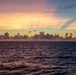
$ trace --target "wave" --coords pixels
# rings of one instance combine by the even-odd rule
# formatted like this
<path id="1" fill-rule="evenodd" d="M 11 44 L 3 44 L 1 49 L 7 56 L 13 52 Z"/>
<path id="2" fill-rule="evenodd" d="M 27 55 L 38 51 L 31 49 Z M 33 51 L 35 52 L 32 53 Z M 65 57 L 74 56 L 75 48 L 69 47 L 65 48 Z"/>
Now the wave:
<path id="1" fill-rule="evenodd" d="M 60 67 L 58 67 L 54 65 L 47 65 L 32 63 L 28 63 L 25 61 L 16 61 L 12 62 L 0 63 L 0 75 L 28 75 L 26 74 L 31 75 L 44 75 L 42 74 L 47 75 L 63 75 L 67 73 L 68 72 L 64 72 L 60 70 L 64 68 Z"/>

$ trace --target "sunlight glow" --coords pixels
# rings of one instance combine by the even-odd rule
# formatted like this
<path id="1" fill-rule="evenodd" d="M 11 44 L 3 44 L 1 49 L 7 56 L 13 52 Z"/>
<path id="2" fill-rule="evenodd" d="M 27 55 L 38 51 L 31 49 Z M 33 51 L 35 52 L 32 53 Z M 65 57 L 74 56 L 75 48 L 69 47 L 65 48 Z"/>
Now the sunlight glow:
<path id="1" fill-rule="evenodd" d="M 43 13 L 29 13 L 31 14 L 27 13 L 12 13 L 10 14 L 0 14 L 0 18 L 1 16 L 0 21 L 0 29 L 3 30 L 4 29 L 8 30 L 21 29 L 19 30 L 23 29 L 36 28 L 49 28 L 47 27 L 54 28 L 59 28 L 65 23 L 69 20 L 67 19 L 61 19 L 52 14 L 48 15 Z"/>

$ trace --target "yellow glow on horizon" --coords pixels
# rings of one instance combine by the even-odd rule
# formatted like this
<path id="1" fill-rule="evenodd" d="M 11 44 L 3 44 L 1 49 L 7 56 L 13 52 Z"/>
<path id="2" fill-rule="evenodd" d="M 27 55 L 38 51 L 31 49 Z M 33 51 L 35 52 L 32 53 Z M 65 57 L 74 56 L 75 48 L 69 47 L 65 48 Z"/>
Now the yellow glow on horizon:
<path id="1" fill-rule="evenodd" d="M 22 30 L 23 29 L 36 28 L 48 28 L 46 27 L 55 28 L 59 28 L 70 19 L 61 19 L 57 17 L 53 14 L 47 15 L 49 14 L 39 13 L 10 13 L 6 14 L 0 13 L 0 29 L 3 30 L 3 29 L 10 30 L 18 29 Z M 62 22 L 60 25 L 59 22 Z"/>

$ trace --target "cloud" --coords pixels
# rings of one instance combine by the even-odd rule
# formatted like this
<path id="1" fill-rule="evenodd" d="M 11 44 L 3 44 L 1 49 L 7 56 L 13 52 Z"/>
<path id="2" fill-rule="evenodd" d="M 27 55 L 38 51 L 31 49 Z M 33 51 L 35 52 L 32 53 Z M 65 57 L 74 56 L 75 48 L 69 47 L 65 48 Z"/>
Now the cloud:
<path id="1" fill-rule="evenodd" d="M 70 26 L 74 21 L 74 19 L 70 19 L 70 21 L 68 17 L 66 18 L 61 19 L 57 14 L 58 12 L 60 16 L 60 14 L 59 10 L 57 11 L 57 3 L 56 6 L 55 6 L 53 2 L 52 4 L 52 0 L 49 1 L 51 1 L 50 4 L 51 2 L 50 6 L 48 5 L 47 4 L 48 0 L 0 0 L 0 29 L 3 30 L 13 30 L 17 29 L 22 30 L 22 29 L 26 30 L 24 29 L 35 28 L 48 28 L 63 29 L 67 29 L 65 28 L 69 29 L 68 28 L 71 29 L 71 28 L 69 28 Z M 68 6 L 63 5 L 63 8 L 62 6 L 60 7 L 62 11 L 64 9 L 65 11 L 63 12 L 67 12 L 66 9 L 71 9 L 76 7 L 76 5 L 74 4 L 72 5 L 66 5 Z M 72 28 L 72 30 L 73 29 L 75 28 Z M 53 1 L 55 2 L 55 0 Z M 56 4 L 57 2 L 58 3 L 57 1 Z"/>
<path id="2" fill-rule="evenodd" d="M 68 21 L 64 24 L 62 25 L 60 29 L 65 29 L 70 25 L 76 20 L 76 18 L 74 18 Z"/>
<path id="3" fill-rule="evenodd" d="M 4 13 L 17 12 L 27 12 L 25 13 L 32 12 L 41 12 L 46 11 L 53 8 L 50 7 L 48 10 L 47 5 L 47 0 L 2 0 L 4 1 L 1 0 L 0 3 L 0 12 Z"/>
<path id="4" fill-rule="evenodd" d="M 65 28 L 71 30 L 76 30 L 76 21 L 74 22 L 67 27 Z"/>
<path id="5" fill-rule="evenodd" d="M 60 10 L 69 10 L 75 8 L 76 8 L 76 4 L 69 4 L 71 5 L 66 5 L 62 7 L 59 7 Z"/>
<path id="6" fill-rule="evenodd" d="M 76 5 L 69 5 L 65 7 L 65 9 L 69 9 L 76 8 Z"/>

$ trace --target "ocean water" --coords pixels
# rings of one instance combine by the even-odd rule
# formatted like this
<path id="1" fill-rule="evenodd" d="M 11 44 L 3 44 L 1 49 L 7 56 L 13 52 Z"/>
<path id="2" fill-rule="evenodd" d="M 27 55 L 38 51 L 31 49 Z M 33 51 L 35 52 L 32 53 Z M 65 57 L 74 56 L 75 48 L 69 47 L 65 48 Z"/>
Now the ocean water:
<path id="1" fill-rule="evenodd" d="M 0 75 L 76 75 L 76 42 L 29 42 L 31 41 L 27 42 L 16 42 L 12 41 L 14 42 L 0 42 Z"/>

